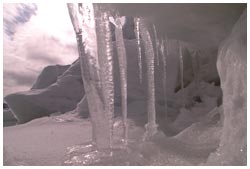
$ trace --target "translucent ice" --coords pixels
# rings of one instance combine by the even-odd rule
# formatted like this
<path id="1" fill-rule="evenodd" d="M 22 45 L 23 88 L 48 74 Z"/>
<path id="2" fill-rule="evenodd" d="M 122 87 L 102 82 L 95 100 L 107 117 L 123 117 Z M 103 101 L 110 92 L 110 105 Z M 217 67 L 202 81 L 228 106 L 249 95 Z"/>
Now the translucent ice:
<path id="1" fill-rule="evenodd" d="M 145 127 L 146 129 L 145 137 L 149 137 L 153 135 L 157 132 L 156 118 L 155 103 L 155 92 L 154 69 L 155 71 L 154 60 L 155 58 L 153 46 L 151 37 L 144 20 L 143 19 L 140 23 L 140 31 L 142 36 L 142 40 L 144 45 L 146 58 L 147 74 L 148 87 L 147 96 L 147 104 L 148 118 L 148 122 Z"/>
<path id="2" fill-rule="evenodd" d="M 166 58 L 168 53 L 167 48 L 167 38 L 166 40 L 162 40 L 162 42 L 160 46 L 161 56 L 160 54 L 162 63 L 163 70 L 162 70 L 163 72 L 162 77 L 163 75 L 162 81 L 163 85 L 164 101 L 164 105 L 165 117 L 167 117 L 167 94 L 166 87 L 167 89 L 167 84 L 166 65 L 167 67 Z"/>
<path id="3" fill-rule="evenodd" d="M 110 32 L 108 24 L 108 16 L 99 9 L 97 4 L 94 5 L 90 4 L 68 4 L 68 7 L 72 22 L 77 38 L 78 49 L 81 63 L 82 77 L 87 98 L 89 107 L 92 125 L 92 135 L 94 143 L 96 143 L 96 147 L 99 149 L 105 149 L 110 148 L 111 144 L 111 131 L 113 111 L 113 86 L 112 67 L 111 40 Z M 104 57 L 102 56 L 104 53 Z"/>
<path id="4" fill-rule="evenodd" d="M 199 80 L 199 71 L 200 67 L 199 60 L 198 52 L 197 51 L 193 51 L 191 54 L 192 60 L 192 67 L 195 81 L 198 82 Z"/>
<path id="5" fill-rule="evenodd" d="M 247 165 L 247 91 L 247 24 L 247 11 L 246 9 L 233 28 L 231 34 L 227 38 L 221 45 L 218 55 L 218 59 L 217 64 L 218 70 L 221 80 L 221 85 L 223 93 L 223 110 L 224 120 L 222 132 L 220 145 L 216 152 L 211 154 L 208 159 L 207 165 Z"/>
<path id="6" fill-rule="evenodd" d="M 179 45 L 179 52 L 180 66 L 180 76 L 181 86 L 181 90 L 183 90 L 184 86 L 184 79 L 183 74 L 184 76 L 183 67 L 183 59 L 182 46 L 180 42 Z M 182 106 L 184 107 L 185 106 L 184 103 L 184 95 L 182 95 Z"/>
<path id="7" fill-rule="evenodd" d="M 121 87 L 122 103 L 122 113 L 123 117 L 124 135 L 124 143 L 127 144 L 128 131 L 127 120 L 127 64 L 126 51 L 124 43 L 122 27 L 122 19 L 118 16 L 116 16 L 115 21 L 115 27 L 116 25 L 115 31 L 116 43 L 118 58 L 120 74 Z"/>
<path id="8" fill-rule="evenodd" d="M 137 42 L 138 58 L 139 75 L 140 84 L 141 82 L 142 84 L 142 61 L 141 48 L 140 33 L 139 28 L 140 30 L 140 18 L 136 18 L 134 19 L 135 27 L 135 33 Z"/>
<path id="9" fill-rule="evenodd" d="M 159 40 L 157 35 L 157 31 L 155 26 L 153 23 L 153 29 L 154 37 L 155 49 L 156 63 L 159 67 L 159 62 L 160 64 L 159 59 L 159 51 L 158 53 L 159 47 Z"/>
<path id="10" fill-rule="evenodd" d="M 102 88 L 104 99 L 105 113 L 108 120 L 108 122 L 109 128 L 113 129 L 114 104 L 114 87 L 113 66 L 113 50 L 111 32 L 109 22 L 109 17 L 107 13 L 100 10 L 96 4 L 95 9 L 95 13 L 97 30 L 101 31 L 97 34 L 97 36 L 99 49 L 98 50 L 98 58 L 100 62 L 100 68 L 102 83 Z M 109 133 L 110 137 L 110 146 L 112 146 L 112 137 L 113 133 L 112 131 Z"/>

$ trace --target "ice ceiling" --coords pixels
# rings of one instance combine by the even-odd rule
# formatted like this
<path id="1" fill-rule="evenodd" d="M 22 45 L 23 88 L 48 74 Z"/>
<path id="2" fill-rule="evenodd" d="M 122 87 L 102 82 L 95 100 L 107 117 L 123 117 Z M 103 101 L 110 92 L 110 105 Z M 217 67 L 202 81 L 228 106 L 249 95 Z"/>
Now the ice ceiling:
<path id="1" fill-rule="evenodd" d="M 111 10 L 115 9 L 119 11 L 120 15 L 129 16 L 142 16 L 146 18 L 155 24 L 160 35 L 166 35 L 171 38 L 192 42 L 201 47 L 207 49 L 212 48 L 216 48 L 221 41 L 227 36 L 235 22 L 241 14 L 243 9 L 247 7 L 243 4 L 178 4 L 153 4 L 155 3 L 147 4 L 130 4 L 122 3 L 120 4 L 104 4 L 105 7 Z"/>

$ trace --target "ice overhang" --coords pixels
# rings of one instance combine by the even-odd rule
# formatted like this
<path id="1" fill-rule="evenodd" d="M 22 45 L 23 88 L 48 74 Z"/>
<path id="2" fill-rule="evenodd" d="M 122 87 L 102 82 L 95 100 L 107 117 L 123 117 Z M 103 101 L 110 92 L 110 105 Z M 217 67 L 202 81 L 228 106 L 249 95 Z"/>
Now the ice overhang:
<path id="1" fill-rule="evenodd" d="M 226 3 L 222 4 L 216 3 L 212 4 L 212 3 L 193 4 L 191 3 L 187 4 L 161 3 L 119 3 L 115 4 L 102 4 L 109 10 L 114 10 L 119 11 L 120 15 L 129 16 L 139 16 L 144 17 L 150 22 L 154 23 L 158 31 L 159 36 L 167 35 L 170 38 L 177 39 L 193 43 L 201 48 L 209 49 L 212 48 L 217 48 L 219 44 L 230 32 L 233 26 L 242 13 L 245 8 L 246 8 L 246 4 L 242 3 Z"/>

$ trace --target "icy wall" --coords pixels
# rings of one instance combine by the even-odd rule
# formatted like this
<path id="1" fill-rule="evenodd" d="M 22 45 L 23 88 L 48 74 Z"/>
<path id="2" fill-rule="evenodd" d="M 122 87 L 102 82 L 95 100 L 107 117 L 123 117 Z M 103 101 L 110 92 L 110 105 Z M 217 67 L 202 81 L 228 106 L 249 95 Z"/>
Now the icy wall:
<path id="1" fill-rule="evenodd" d="M 218 57 L 217 65 L 219 73 L 221 80 L 221 85 L 223 92 L 224 124 L 221 139 L 220 146 L 215 153 L 211 154 L 208 160 L 208 165 L 246 165 L 247 163 L 247 119 L 247 53 L 247 10 L 245 10 L 240 18 L 235 25 L 232 31 L 230 36 L 221 44 Z"/>

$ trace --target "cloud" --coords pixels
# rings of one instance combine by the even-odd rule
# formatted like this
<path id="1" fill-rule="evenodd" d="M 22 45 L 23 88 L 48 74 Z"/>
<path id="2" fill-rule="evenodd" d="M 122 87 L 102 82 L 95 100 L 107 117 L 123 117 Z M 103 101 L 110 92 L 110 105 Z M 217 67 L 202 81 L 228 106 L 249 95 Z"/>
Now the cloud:
<path id="1" fill-rule="evenodd" d="M 37 10 L 36 8 L 26 7 L 31 4 L 4 4 L 3 15 L 5 21 L 4 26 L 5 29 L 10 29 L 13 33 L 11 34 L 5 31 L 3 35 L 3 53 L 4 93 L 3 91 L 4 96 L 11 93 L 30 89 L 35 79 L 39 74 L 43 68 L 49 65 L 60 64 L 64 65 L 66 64 L 70 64 L 78 58 L 76 41 L 72 25 L 67 10 L 66 4 L 55 3 L 50 5 L 46 4 L 36 4 Z M 36 12 L 31 13 L 32 9 Z M 23 10 L 27 12 L 19 12 Z"/>
<path id="2" fill-rule="evenodd" d="M 4 72 L 4 79 L 7 78 L 7 79 L 11 79 L 13 84 L 13 82 L 17 85 L 25 86 L 28 85 L 33 84 L 36 78 L 35 74 L 31 75 L 27 74 L 23 74 L 15 72 L 10 72 L 10 71 L 8 72 Z M 8 86 L 8 85 L 12 86 L 10 84 L 12 83 L 7 83 L 6 85 Z"/>
<path id="3" fill-rule="evenodd" d="M 15 33 L 16 29 L 19 24 L 23 24 L 27 22 L 28 22 L 31 17 L 31 16 L 36 14 L 37 6 L 34 4 L 22 4 L 24 3 L 16 4 L 12 4 L 4 3 L 3 6 L 3 21 L 4 29 L 5 33 L 11 36 Z"/>

